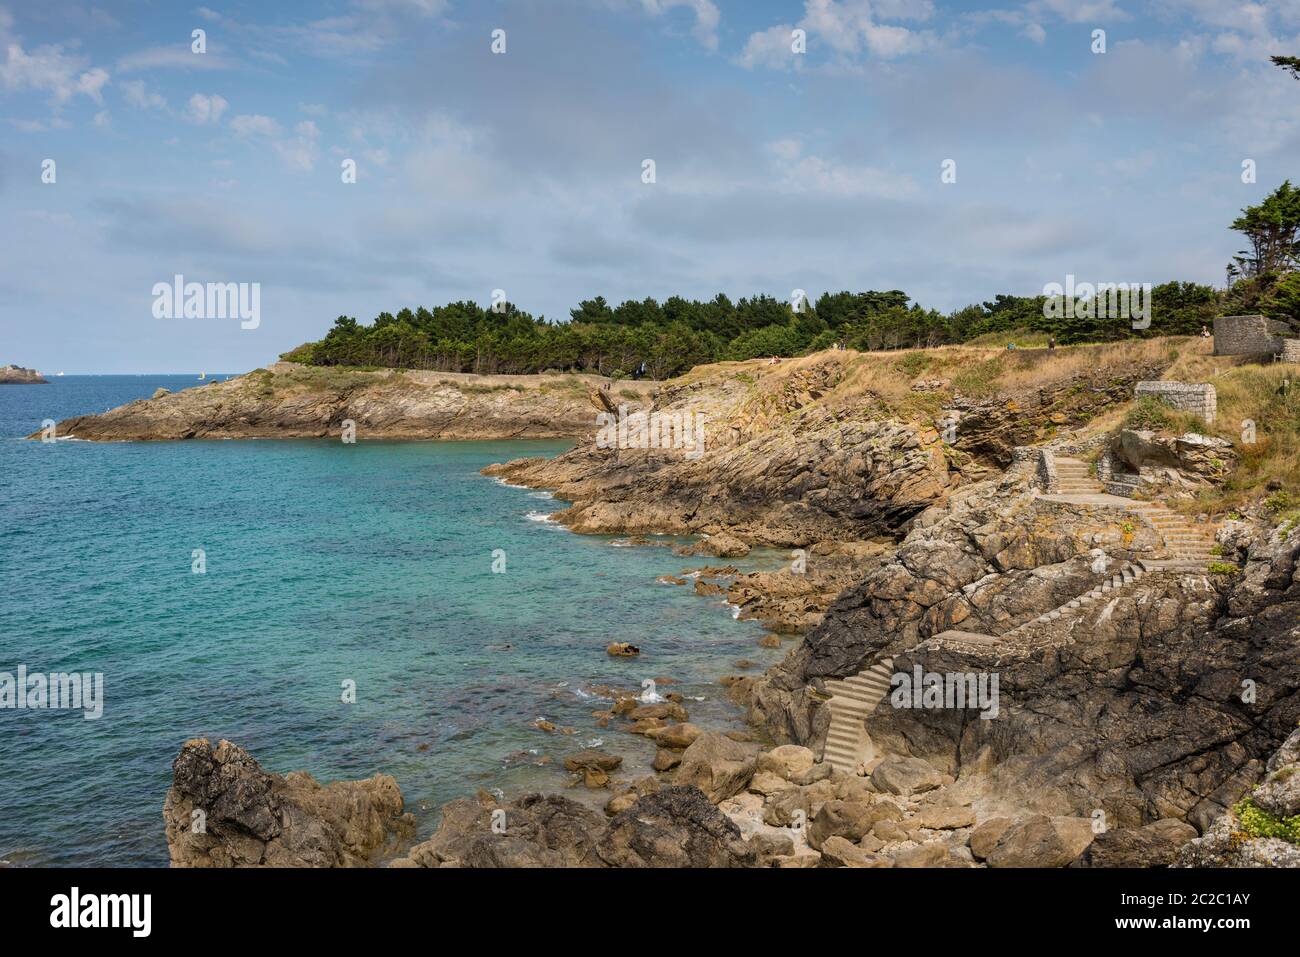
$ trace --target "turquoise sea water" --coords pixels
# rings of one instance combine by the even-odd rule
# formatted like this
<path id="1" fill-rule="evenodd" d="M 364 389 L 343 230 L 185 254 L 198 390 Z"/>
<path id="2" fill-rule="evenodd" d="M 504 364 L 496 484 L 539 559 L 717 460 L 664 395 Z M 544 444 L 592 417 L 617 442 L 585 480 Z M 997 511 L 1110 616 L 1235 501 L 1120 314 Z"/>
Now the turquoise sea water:
<path id="1" fill-rule="evenodd" d="M 720 725 L 738 719 L 715 682 L 741 656 L 767 665 L 781 653 L 757 648 L 760 625 L 733 620 L 728 606 L 654 579 L 702 563 L 657 547 L 612 547 L 608 538 L 576 535 L 539 519 L 559 506 L 543 493 L 512 488 L 477 474 L 488 463 L 564 451 L 564 442 L 479 442 L 197 441 L 174 443 L 33 442 L 20 439 L 46 420 L 99 411 L 165 388 L 193 387 L 193 376 L 52 377 L 50 385 L 0 386 L 0 670 L 103 672 L 105 714 L 91 722 L 75 711 L 0 710 L 0 860 L 16 865 L 165 865 L 161 810 L 174 756 L 187 737 L 230 738 L 275 771 L 308 770 L 321 781 L 393 773 L 427 837 L 441 803 L 484 787 L 511 792 L 564 787 L 563 754 L 597 743 L 625 757 L 630 777 L 654 755 L 648 740 L 613 729 L 597 729 L 590 713 L 603 705 L 582 695 L 592 682 L 635 688 L 644 677 L 671 676 L 697 722 Z M 644 650 L 640 660 L 609 659 L 603 649 L 610 640 L 631 640 Z M 537 716 L 579 729 L 574 736 L 549 735 L 530 726 Z M 493 549 L 505 550 L 506 573 L 492 573 Z M 193 549 L 206 553 L 206 574 L 192 573 Z M 341 702 L 345 680 L 356 681 L 356 704 Z M 774 566 L 778 555 L 747 561 L 747 567 Z"/>

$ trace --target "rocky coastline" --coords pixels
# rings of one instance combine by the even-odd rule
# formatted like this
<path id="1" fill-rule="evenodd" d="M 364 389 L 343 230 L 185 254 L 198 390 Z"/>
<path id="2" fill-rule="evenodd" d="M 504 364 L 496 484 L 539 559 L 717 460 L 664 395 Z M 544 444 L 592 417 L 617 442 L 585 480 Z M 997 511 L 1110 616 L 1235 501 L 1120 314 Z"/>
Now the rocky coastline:
<path id="1" fill-rule="evenodd" d="M 95 441 L 163 441 L 193 439 L 288 438 L 339 438 L 349 429 L 356 440 L 482 440 L 575 438 L 594 434 L 597 426 L 591 395 L 609 382 L 596 376 L 572 375 L 484 376 L 416 371 L 337 369 L 280 362 L 248 374 L 176 392 L 160 389 L 150 397 L 95 415 L 78 416 L 56 423 L 56 436 Z M 649 403 L 655 384 L 628 381 L 611 387 L 619 401 L 637 409 Z"/>
<path id="2" fill-rule="evenodd" d="M 1134 382 L 1161 374 L 1154 349 L 1100 369 L 1084 364 L 1025 388 L 970 395 L 918 376 L 913 403 L 862 389 L 840 354 L 813 356 L 770 371 L 752 364 L 717 366 L 660 388 L 655 411 L 705 413 L 709 426 L 702 456 L 661 449 L 605 448 L 587 440 L 558 458 L 517 460 L 483 470 L 513 483 L 548 489 L 568 505 L 554 517 L 580 533 L 695 535 L 682 552 L 724 562 L 760 545 L 790 550 L 789 568 L 749 575 L 714 564 L 692 580 L 700 594 L 720 595 L 773 631 L 800 637 L 783 660 L 763 674 L 728 675 L 724 692 L 745 710 L 754 734 L 707 732 L 693 725 L 679 700 L 646 706 L 631 692 L 610 691 L 610 706 L 592 714 L 597 726 L 646 735 L 658 746 L 652 776 L 620 780 L 617 753 L 591 750 L 562 756 L 577 785 L 608 794 L 603 813 L 563 795 L 477 796 L 450 803 L 432 837 L 395 848 L 387 828 L 366 827 L 368 845 L 328 851 L 329 859 L 411 866 L 667 866 L 884 867 L 1295 866 L 1300 796 L 1300 540 L 1261 509 L 1230 517 L 1213 528 L 1213 561 L 1183 562 L 1177 519 L 1104 494 L 1047 494 L 1036 464 L 1043 455 L 1113 454 L 1139 463 L 1156 456 L 1172 490 L 1206 488 L 1232 466 L 1206 454 L 1210 444 L 1126 430 L 1112 415 L 1132 399 Z M 878 703 L 860 722 L 867 746 L 856 766 L 834 764 L 831 700 L 854 675 L 883 662 L 892 674 L 997 676 L 996 707 Z M 193 787 L 187 758 L 167 802 L 174 808 L 217 808 L 222 794 Z M 247 817 L 238 812 L 218 841 L 246 840 Z M 290 819 L 309 804 L 285 797 Z M 275 837 L 264 827 L 254 835 L 269 849 Z"/>

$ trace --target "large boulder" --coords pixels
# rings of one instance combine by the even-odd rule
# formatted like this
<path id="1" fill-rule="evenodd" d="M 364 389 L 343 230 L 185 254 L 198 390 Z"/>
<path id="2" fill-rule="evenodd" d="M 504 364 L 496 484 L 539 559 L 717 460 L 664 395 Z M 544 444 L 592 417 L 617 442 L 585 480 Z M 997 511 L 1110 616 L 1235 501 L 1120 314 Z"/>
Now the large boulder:
<path id="1" fill-rule="evenodd" d="M 614 867 L 737 867 L 754 865 L 757 849 L 747 846 L 737 825 L 714 806 L 702 791 L 694 787 L 669 786 L 642 798 L 630 808 L 614 816 L 595 846 L 594 855 L 604 865 Z"/>
<path id="2" fill-rule="evenodd" d="M 820 850 L 825 841 L 831 837 L 840 837 L 855 843 L 869 833 L 878 821 L 892 819 L 899 809 L 888 801 L 876 804 L 838 800 L 831 800 L 823 803 L 814 816 L 809 826 L 808 839 L 810 846 Z"/>
<path id="3" fill-rule="evenodd" d="M 918 758 L 893 756 L 886 758 L 877 765 L 871 774 L 871 782 L 879 791 L 892 794 L 907 796 L 932 790 L 945 784 L 949 779 L 927 762 Z"/>
<path id="4" fill-rule="evenodd" d="M 1035 815 L 1018 822 L 1009 827 L 985 858 L 989 867 L 1003 868 L 1016 867 L 1054 868 L 1067 866 L 1078 858 L 1094 839 L 1092 821 L 1087 818 Z"/>
<path id="5" fill-rule="evenodd" d="M 1109 830 L 1097 835 L 1082 856 L 1075 862 L 1078 866 L 1093 867 L 1163 867 L 1172 864 L 1182 846 L 1197 836 L 1196 829 L 1185 822 L 1174 819 L 1162 819 L 1139 828 L 1120 828 Z"/>
<path id="6" fill-rule="evenodd" d="M 805 774 L 811 770 L 816 761 L 815 753 L 810 749 L 802 746 L 787 744 L 772 749 L 761 754 L 758 759 L 757 770 L 770 772 L 788 781 Z"/>
<path id="7" fill-rule="evenodd" d="M 572 867 L 587 864 L 593 845 L 606 825 L 604 816 L 584 805 L 562 796 L 530 794 L 508 803 L 497 802 L 490 794 L 482 793 L 476 798 L 459 799 L 444 806 L 441 825 L 431 838 L 411 849 L 406 859 L 395 863 L 402 866 L 500 868 Z"/>
<path id="8" fill-rule="evenodd" d="M 320 784 L 302 771 L 283 776 L 266 771 L 244 749 L 224 739 L 214 749 L 206 738 L 186 740 L 173 764 L 173 783 L 165 798 L 163 814 L 170 859 L 173 867 L 364 867 L 414 835 L 414 818 L 404 812 L 401 791 L 393 777 L 378 774 L 368 780 Z"/>
<path id="9" fill-rule="evenodd" d="M 754 773 L 756 765 L 756 748 L 735 741 L 720 733 L 707 732 L 702 734 L 685 750 L 673 781 L 678 785 L 697 787 L 715 804 L 732 796 L 745 788 Z"/>
<path id="10" fill-rule="evenodd" d="M 885 868 L 893 866 L 893 861 L 888 857 L 870 852 L 842 837 L 832 836 L 821 846 L 821 865 L 828 867 L 869 868 Z"/>

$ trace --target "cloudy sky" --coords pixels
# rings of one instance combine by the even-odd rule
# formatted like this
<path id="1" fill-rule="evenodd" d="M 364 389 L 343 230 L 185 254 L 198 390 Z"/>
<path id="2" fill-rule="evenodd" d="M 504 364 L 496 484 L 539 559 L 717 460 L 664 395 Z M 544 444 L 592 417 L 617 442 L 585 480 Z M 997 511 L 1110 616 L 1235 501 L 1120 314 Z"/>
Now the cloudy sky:
<path id="1" fill-rule="evenodd" d="M 322 332 L 341 312 L 369 321 L 377 312 L 470 297 L 485 304 L 498 287 L 523 308 L 561 319 L 579 299 L 731 295 L 900 287 L 924 304 L 947 310 L 1003 292 L 1034 294 L 1072 272 L 1082 281 L 1222 281 L 1224 264 L 1242 246 L 1225 224 L 1285 179 L 1300 179 L 1300 84 L 1267 62 L 1269 54 L 1300 54 L 1300 0 L 988 0 L 366 0 L 100 3 L 0 0 L 0 359 L 52 372 L 245 371 Z M 234 321 L 155 319 L 152 287 L 178 273 L 190 281 L 261 283 L 261 326 L 245 330 Z M 207 52 L 193 53 L 193 30 L 205 30 Z M 655 160 L 655 183 L 642 182 L 643 160 Z M 1253 160 L 1258 182 L 1242 182 L 1243 161 Z M 806 36 L 806 53 L 791 52 L 794 30 Z M 955 161 L 956 182 L 941 181 L 944 161 Z M 505 30 L 505 53 L 492 52 L 495 29 Z M 53 159 L 56 182 L 42 182 L 43 161 Z M 346 160 L 356 162 L 357 182 L 342 182 Z M 1095 52 L 1094 30 L 1105 30 L 1105 53 Z"/>

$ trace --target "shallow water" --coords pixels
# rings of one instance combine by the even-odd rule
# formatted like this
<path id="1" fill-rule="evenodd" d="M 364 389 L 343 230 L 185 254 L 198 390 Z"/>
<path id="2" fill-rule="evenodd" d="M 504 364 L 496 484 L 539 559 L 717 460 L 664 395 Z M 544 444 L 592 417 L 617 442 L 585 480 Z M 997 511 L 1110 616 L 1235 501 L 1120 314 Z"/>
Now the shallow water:
<path id="1" fill-rule="evenodd" d="M 230 738 L 275 771 L 308 770 L 321 781 L 393 773 L 427 836 L 441 803 L 486 786 L 506 792 L 564 786 L 563 754 L 598 743 L 626 757 L 629 778 L 653 757 L 650 742 L 615 729 L 597 730 L 590 712 L 603 706 L 583 693 L 594 682 L 634 688 L 646 677 L 674 677 L 696 722 L 719 725 L 738 720 L 715 681 L 741 656 L 766 665 L 784 653 L 757 648 L 761 626 L 733 620 L 729 606 L 654 579 L 702 563 L 657 547 L 611 547 L 608 538 L 575 535 L 543 518 L 556 505 L 543 493 L 513 488 L 477 474 L 488 463 L 564 451 L 565 442 L 196 441 L 176 443 L 43 443 L 19 439 L 49 419 L 99 411 L 168 388 L 194 386 L 191 376 L 65 376 L 45 385 L 0 387 L 0 670 L 103 672 L 103 718 L 85 721 L 80 712 L 0 709 L 0 859 L 19 865 L 165 865 L 161 809 L 178 746 L 188 737 Z M 603 649 L 613 639 L 641 645 L 639 660 L 611 659 Z M 530 726 L 537 716 L 579 729 L 571 738 L 545 734 Z M 504 549 L 506 572 L 492 573 L 494 549 Z M 192 572 L 194 549 L 206 554 L 206 573 Z M 745 561 L 744 567 L 773 567 L 778 555 Z M 356 682 L 356 703 L 340 701 L 347 680 Z M 557 759 L 547 768 L 534 764 L 543 752 Z"/>

